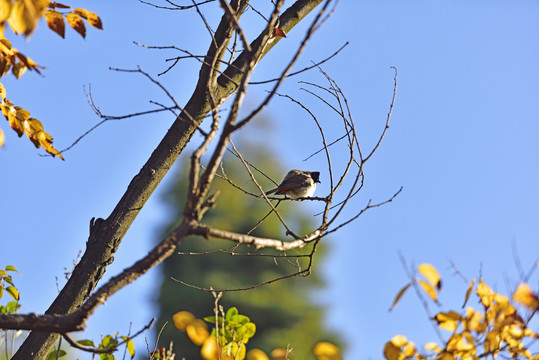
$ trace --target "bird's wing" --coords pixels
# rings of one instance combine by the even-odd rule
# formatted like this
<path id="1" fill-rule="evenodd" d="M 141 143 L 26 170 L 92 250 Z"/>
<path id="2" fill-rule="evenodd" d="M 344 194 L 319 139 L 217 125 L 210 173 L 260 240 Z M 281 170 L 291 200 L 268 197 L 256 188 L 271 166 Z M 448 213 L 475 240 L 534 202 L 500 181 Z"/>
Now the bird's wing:
<path id="1" fill-rule="evenodd" d="M 279 191 L 288 190 L 292 190 L 307 186 L 310 184 L 309 181 L 310 176 L 298 170 L 291 170 L 285 177 L 282 182 L 279 186 L 277 190 Z"/>

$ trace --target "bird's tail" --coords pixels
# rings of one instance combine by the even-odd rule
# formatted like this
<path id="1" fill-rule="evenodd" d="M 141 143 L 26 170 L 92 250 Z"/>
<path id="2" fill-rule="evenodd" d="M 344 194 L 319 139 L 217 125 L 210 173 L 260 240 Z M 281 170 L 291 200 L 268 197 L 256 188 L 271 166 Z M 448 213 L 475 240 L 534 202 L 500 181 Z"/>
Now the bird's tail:
<path id="1" fill-rule="evenodd" d="M 273 194 L 273 193 L 277 192 L 278 188 L 273 188 L 275 189 L 270 190 L 265 193 L 267 195 Z"/>

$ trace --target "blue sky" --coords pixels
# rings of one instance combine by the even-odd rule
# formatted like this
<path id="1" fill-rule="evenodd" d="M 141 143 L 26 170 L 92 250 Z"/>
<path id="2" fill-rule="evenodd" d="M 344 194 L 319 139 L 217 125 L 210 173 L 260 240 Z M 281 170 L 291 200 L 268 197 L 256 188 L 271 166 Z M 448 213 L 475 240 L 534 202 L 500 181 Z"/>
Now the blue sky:
<path id="1" fill-rule="evenodd" d="M 341 1 L 298 64 L 298 70 L 329 55 L 347 41 L 351 44 L 323 68 L 336 80 L 348 97 L 363 146 L 371 147 L 384 124 L 393 89 L 393 65 L 399 69 L 397 99 L 388 133 L 380 149 L 366 168 L 366 187 L 347 215 L 351 215 L 369 201 L 384 201 L 402 186 L 404 190 L 392 204 L 371 211 L 332 238 L 329 258 L 322 265 L 328 287 L 317 294 L 317 300 L 328 305 L 327 324 L 342 331 L 349 343 L 347 359 L 380 359 L 385 341 L 401 332 L 421 345 L 436 338 L 417 299 L 409 292 L 392 314 L 387 311 L 394 296 L 407 279 L 397 256 L 400 251 L 410 263 L 430 262 L 439 268 L 445 281 L 441 309 L 459 308 L 466 287 L 453 273 L 448 263 L 452 260 L 469 279 L 481 275 L 496 290 L 506 293 L 518 277 L 511 250 L 514 242 L 525 270 L 537 261 L 539 230 L 539 124 L 536 109 L 539 93 L 538 2 L 518 1 Z M 24 274 L 16 279 L 22 294 L 23 312 L 43 312 L 57 293 L 55 277 L 62 278 L 65 267 L 71 268 L 78 251 L 84 249 L 91 217 L 106 217 L 174 119 L 163 114 L 107 123 L 65 154 L 66 161 L 41 157 L 26 138 L 18 139 L 4 122 L 2 127 L 6 133 L 6 147 L 0 151 L 2 201 L 0 205 L 1 245 L 0 264 L 14 264 Z M 43 78 L 29 72 L 16 82 L 11 76 L 3 78 L 9 99 L 32 111 L 32 116 L 41 119 L 61 150 L 98 121 L 87 104 L 82 88 L 91 83 L 94 99 L 104 113 L 118 115 L 150 109 L 148 100 L 167 101 L 157 88 L 139 76 L 112 72 L 107 67 L 134 68 L 138 65 L 154 75 L 168 68 L 164 59 L 177 54 L 146 50 L 133 45 L 132 41 L 152 45 L 176 45 L 202 54 L 209 40 L 200 20 L 191 13 L 165 12 L 134 2 L 79 1 L 76 5 L 97 12 L 103 20 L 105 31 L 90 29 L 85 40 L 68 28 L 65 41 L 41 25 L 29 42 L 13 41 L 18 49 L 46 67 Z M 304 158 L 318 148 L 317 143 L 303 141 L 316 136 L 315 128 L 303 113 L 283 99 L 275 99 L 263 114 L 273 119 L 273 133 L 258 140 L 271 142 L 290 168 L 325 169 L 322 157 L 303 162 Z M 131 321 L 134 329 L 144 326 L 154 314 L 152 308 L 156 279 L 155 270 L 115 296 L 91 318 L 85 338 L 115 331 L 126 332 Z M 167 177 L 129 230 L 106 276 L 114 275 L 147 252 L 168 215 L 161 202 Z M 275 76 L 301 38 L 305 27 L 297 28 L 271 52 L 254 74 L 256 80 Z M 184 103 L 193 90 L 199 64 L 186 62 L 162 79 L 179 103 Z M 324 81 L 318 73 L 291 79 L 281 90 L 319 107 L 299 89 L 298 80 Z M 264 88 L 254 88 L 246 103 L 253 106 L 264 94 Z M 323 173 L 319 192 L 327 191 Z M 300 126 L 309 136 L 297 137 Z M 311 212 L 310 205 L 297 204 Z M 531 285 L 537 287 L 537 275 Z"/>

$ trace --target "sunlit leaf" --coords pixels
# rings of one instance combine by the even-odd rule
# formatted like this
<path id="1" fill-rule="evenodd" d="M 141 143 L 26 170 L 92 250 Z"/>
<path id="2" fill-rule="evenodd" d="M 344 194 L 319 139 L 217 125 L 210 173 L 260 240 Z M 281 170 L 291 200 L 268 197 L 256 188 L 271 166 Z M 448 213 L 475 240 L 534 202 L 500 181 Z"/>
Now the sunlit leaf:
<path id="1" fill-rule="evenodd" d="M 430 342 L 424 345 L 424 349 L 428 351 L 432 351 L 441 352 L 442 350 L 442 349 L 437 343 L 433 342 Z"/>
<path id="2" fill-rule="evenodd" d="M 255 348 L 250 350 L 249 350 L 246 355 L 246 360 L 270 360 L 266 353 L 259 349 Z M 316 347 L 315 345 L 314 353 L 316 356 Z"/>
<path id="3" fill-rule="evenodd" d="M 329 359 L 333 360 L 341 359 L 340 349 L 335 345 L 329 342 L 321 341 L 323 342 L 318 342 L 315 346 L 313 350 L 314 355 L 318 358 L 323 359 Z"/>
<path id="4" fill-rule="evenodd" d="M 462 308 L 464 308 L 468 301 L 474 286 L 476 279 L 474 278 L 470 283 L 466 292 L 466 293 L 463 305 L 462 304 Z"/>
<path id="5" fill-rule="evenodd" d="M 453 332 L 457 329 L 459 324 L 462 319 L 461 315 L 454 311 L 451 311 L 447 312 L 441 312 L 435 315 L 435 320 L 437 321 L 440 328 Z"/>
<path id="6" fill-rule="evenodd" d="M 437 301 L 437 292 L 435 288 L 429 283 L 423 280 L 418 280 L 419 283 L 422 288 L 425 292 L 433 301 Z"/>
<path id="7" fill-rule="evenodd" d="M 79 15 L 71 12 L 66 15 L 66 20 L 71 27 L 76 31 L 84 38 L 85 38 L 86 34 L 86 28 L 82 19 Z"/>
<path id="8" fill-rule="evenodd" d="M 391 343 L 392 343 L 399 348 L 405 345 L 408 341 L 405 335 L 396 335 L 391 339 Z"/>
<path id="9" fill-rule="evenodd" d="M 535 311 L 539 309 L 539 299 L 537 295 L 533 291 L 529 285 L 525 283 L 520 283 L 514 293 L 512 298 L 517 302 L 523 305 L 532 311 Z"/>
<path id="10" fill-rule="evenodd" d="M 405 358 L 410 358 L 414 356 L 416 352 L 415 344 L 413 342 L 409 342 L 405 344 L 402 350 L 403 354 L 404 354 Z"/>
<path id="11" fill-rule="evenodd" d="M 84 339 L 82 340 L 75 341 L 79 344 L 84 346 L 93 347 L 95 348 L 95 345 L 93 341 L 92 340 Z"/>
<path id="12" fill-rule="evenodd" d="M 103 27 L 102 22 L 99 16 L 95 13 L 89 11 L 88 10 L 86 19 L 90 25 L 98 29 L 101 29 L 102 31 Z"/>
<path id="13" fill-rule="evenodd" d="M 2 102 L 6 100 L 6 90 L 3 84 L 1 82 L 0 84 L 0 98 L 2 101 Z"/>
<path id="14" fill-rule="evenodd" d="M 233 318 L 231 317 L 238 315 L 239 313 L 238 309 L 236 307 L 232 307 L 227 310 L 225 317 L 226 320 L 229 321 Z"/>
<path id="15" fill-rule="evenodd" d="M 38 140 L 41 145 L 47 152 L 54 156 L 58 156 L 60 159 L 64 160 L 63 156 L 62 155 L 58 150 L 53 147 L 52 142 L 53 139 L 50 134 L 49 134 L 44 131 L 43 131 L 38 134 Z"/>
<path id="16" fill-rule="evenodd" d="M 172 318 L 174 326 L 179 330 L 184 332 L 188 324 L 194 320 L 195 318 L 193 314 L 187 311 L 181 311 L 176 313 L 175 313 Z"/>
<path id="17" fill-rule="evenodd" d="M 272 349 L 271 355 L 270 353 L 272 359 L 275 360 L 287 360 L 288 358 L 288 352 L 286 349 L 282 348 L 277 348 L 273 350 Z"/>
<path id="18" fill-rule="evenodd" d="M 408 289 L 411 285 L 411 283 L 409 283 L 402 288 L 400 290 L 396 296 L 390 308 L 389 309 L 390 312 L 395 308 L 397 304 L 400 300 L 404 294 Z"/>
<path id="19" fill-rule="evenodd" d="M 441 281 L 441 277 L 439 273 L 436 268 L 432 265 L 427 263 L 424 263 L 418 266 L 418 272 L 424 276 L 431 285 L 435 287 L 439 290 L 441 290 L 442 285 Z"/>
<path id="20" fill-rule="evenodd" d="M 3 147 L 5 142 L 5 135 L 1 127 L 0 130 L 0 147 Z"/>
<path id="21" fill-rule="evenodd" d="M 46 21 L 48 26 L 51 30 L 55 32 L 63 38 L 65 37 L 65 24 L 63 16 L 60 13 L 53 9 L 49 9 L 51 10 L 46 11 L 45 14 Z"/>
<path id="22" fill-rule="evenodd" d="M 13 30 L 16 34 L 20 34 L 29 35 L 33 30 L 36 24 L 37 20 L 32 13 L 31 9 L 25 5 L 28 3 L 24 1 L 17 1 L 13 6 L 9 19 L 9 23 Z"/>
<path id="23" fill-rule="evenodd" d="M 4 287 L 3 285 L 0 285 L 0 299 L 3 297 Z"/>
<path id="24" fill-rule="evenodd" d="M 489 307 L 492 303 L 494 299 L 494 293 L 488 285 L 487 285 L 481 280 L 479 283 L 476 291 L 478 296 L 480 297 L 482 303 L 485 307 Z"/>
<path id="25" fill-rule="evenodd" d="M 133 341 L 130 339 L 129 338 L 126 342 L 126 346 L 131 358 L 134 358 L 135 354 L 135 347 Z"/>
<path id="26" fill-rule="evenodd" d="M 16 272 L 20 275 L 20 274 L 13 265 L 8 265 L 5 267 L 5 271 L 9 271 Z"/>
<path id="27" fill-rule="evenodd" d="M 17 134 L 20 138 L 24 133 L 23 121 L 27 120 L 23 118 L 24 113 L 23 115 L 22 110 L 24 109 L 18 108 L 22 111 L 17 110 L 18 107 L 13 107 L 9 110 L 8 115 L 8 119 L 10 126 Z M 28 115 L 29 117 L 29 112 Z"/>
<path id="28" fill-rule="evenodd" d="M 242 339 L 244 343 L 247 343 L 249 339 L 253 337 L 256 332 L 256 326 L 253 322 L 249 322 L 240 327 L 237 331 L 238 336 Z"/>
<path id="29" fill-rule="evenodd" d="M 9 17 L 11 12 L 12 6 L 11 0 L 0 0 L 0 23 L 4 23 Z"/>
<path id="30" fill-rule="evenodd" d="M 207 329 L 206 325 L 203 321 L 199 319 L 195 319 L 186 326 L 186 332 L 189 338 L 194 344 L 199 346 L 203 344 L 206 339 L 210 335 Z"/>
<path id="31" fill-rule="evenodd" d="M 44 130 L 42 123 L 38 120 L 33 118 L 29 119 L 23 123 L 25 131 L 28 137 L 36 147 L 38 149 L 40 145 L 38 137 L 39 133 Z"/>
<path id="32" fill-rule="evenodd" d="M 5 290 L 13 299 L 18 301 L 19 299 L 19 293 L 17 289 L 13 286 L 9 286 L 5 288 Z"/>
<path id="33" fill-rule="evenodd" d="M 219 347 L 217 343 L 217 340 L 212 336 L 213 337 L 208 337 L 203 343 L 200 352 L 202 359 L 207 360 L 219 359 L 220 351 Z"/>

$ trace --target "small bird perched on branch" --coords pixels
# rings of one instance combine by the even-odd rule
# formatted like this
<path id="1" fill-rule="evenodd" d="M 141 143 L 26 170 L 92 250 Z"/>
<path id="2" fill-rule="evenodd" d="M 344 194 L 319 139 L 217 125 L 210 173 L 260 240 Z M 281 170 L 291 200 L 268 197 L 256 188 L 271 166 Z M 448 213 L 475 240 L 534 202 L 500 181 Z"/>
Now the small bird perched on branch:
<path id="1" fill-rule="evenodd" d="M 278 187 L 267 192 L 266 191 L 266 196 L 274 193 L 278 195 L 286 195 L 293 199 L 312 196 L 314 194 L 316 187 L 316 183 L 320 183 L 319 178 L 321 172 L 313 171 L 303 171 L 295 169 L 288 172 L 288 173 Z"/>

